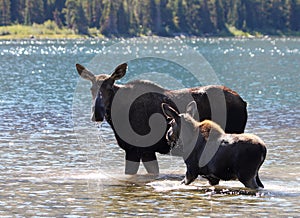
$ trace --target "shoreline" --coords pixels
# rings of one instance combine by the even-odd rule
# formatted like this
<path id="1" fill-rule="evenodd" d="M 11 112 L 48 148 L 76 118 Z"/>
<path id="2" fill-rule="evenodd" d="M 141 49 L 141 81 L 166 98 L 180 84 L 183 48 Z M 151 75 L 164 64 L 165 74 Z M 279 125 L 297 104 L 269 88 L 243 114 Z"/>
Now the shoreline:
<path id="1" fill-rule="evenodd" d="M 115 36 L 107 36 L 100 34 L 98 30 L 94 28 L 89 29 L 89 35 L 76 34 L 73 30 L 65 28 L 59 28 L 46 26 L 42 24 L 33 24 L 32 26 L 28 26 L 17 24 L 16 25 L 4 26 L 0 26 L 0 40 L 29 40 L 33 39 L 40 40 L 52 40 L 59 39 L 63 40 L 74 39 L 108 39 L 127 38 L 144 37 L 147 35 L 128 36 L 130 35 L 121 36 L 123 35 Z M 152 35 L 148 36 L 153 36 L 173 38 L 192 38 L 196 37 L 201 38 L 270 38 L 275 37 L 277 38 L 300 37 L 300 32 L 287 32 L 289 33 L 275 32 L 278 34 L 264 34 L 256 32 L 255 33 L 243 32 L 242 30 L 238 30 L 234 28 L 228 27 L 229 33 L 227 34 L 222 33 L 218 34 L 209 34 L 197 36 L 195 35 L 190 35 L 183 33 L 179 33 L 175 35 L 166 36 Z"/>
<path id="2" fill-rule="evenodd" d="M 34 24 L 29 26 L 18 24 L 6 26 L 0 26 L 0 40 L 24 40 L 35 39 L 39 40 L 54 39 L 107 39 L 126 38 L 143 37 L 147 35 L 129 35 L 125 36 L 119 35 L 106 36 L 101 34 L 96 28 L 89 28 L 89 35 L 76 34 L 73 30 L 65 28 L 59 28 L 51 22 L 50 23 L 38 24 Z M 270 30 L 271 34 L 265 34 L 258 32 L 246 32 L 239 30 L 234 27 L 228 26 L 228 32 L 226 33 L 200 35 L 200 36 L 185 34 L 187 33 L 178 33 L 173 35 L 167 36 L 159 36 L 157 37 L 180 38 L 191 38 L 195 37 L 204 38 L 256 38 L 275 37 L 279 38 L 292 37 L 300 37 L 300 32 L 291 32 L 271 31 Z M 148 35 L 151 36 L 158 36 L 156 35 Z"/>
<path id="3" fill-rule="evenodd" d="M 158 37 L 174 39 L 190 39 L 194 38 L 205 39 L 214 39 L 212 38 L 219 39 L 250 39 L 248 40 L 255 39 L 271 39 L 273 38 L 284 39 L 291 38 L 289 39 L 296 38 L 300 38 L 300 36 L 296 35 L 283 35 L 285 36 L 279 35 L 266 35 L 257 37 L 257 36 L 252 37 L 238 36 L 183 36 L 185 37 L 177 36 L 172 36 L 174 37 L 168 36 L 167 37 L 163 36 L 152 35 L 146 36 L 136 36 L 126 37 L 122 36 L 118 37 L 98 37 L 74 36 L 69 36 L 67 37 L 59 35 L 58 37 L 41 36 L 25 37 L 15 37 L 11 38 L 7 37 L 1 37 L 0 35 L 0 41 L 12 41 L 29 40 L 27 41 L 33 40 L 31 41 L 38 40 L 99 40 L 124 39 L 128 39 L 146 37 Z"/>

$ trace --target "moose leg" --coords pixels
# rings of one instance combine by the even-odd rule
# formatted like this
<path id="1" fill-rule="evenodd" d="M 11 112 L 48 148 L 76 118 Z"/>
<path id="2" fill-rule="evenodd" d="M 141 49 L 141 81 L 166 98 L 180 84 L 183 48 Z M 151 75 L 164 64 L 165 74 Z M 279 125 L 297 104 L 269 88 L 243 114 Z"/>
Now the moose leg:
<path id="1" fill-rule="evenodd" d="M 155 152 L 146 152 L 142 153 L 142 161 L 145 168 L 149 174 L 159 174 L 159 169 L 158 162 L 156 157 Z"/>
<path id="2" fill-rule="evenodd" d="M 253 179 L 252 177 L 252 179 L 246 181 L 240 180 L 245 186 L 245 187 L 253 189 L 258 189 L 259 187 L 256 182 L 254 177 Z"/>
<path id="3" fill-rule="evenodd" d="M 264 186 L 261 181 L 258 175 L 258 174 L 257 172 L 256 178 L 256 182 L 259 187 L 264 188 Z"/>
<path id="4" fill-rule="evenodd" d="M 136 174 L 139 168 L 140 162 L 140 157 L 135 149 L 128 149 L 130 150 L 125 150 L 126 155 L 125 156 L 126 161 L 125 162 L 125 174 L 133 175 Z"/>
<path id="5" fill-rule="evenodd" d="M 212 177 L 206 177 L 206 179 L 208 179 L 210 185 L 213 186 L 218 185 L 220 180 L 220 179 Z"/>
<path id="6" fill-rule="evenodd" d="M 186 175 L 183 181 L 181 182 L 184 183 L 186 185 L 188 185 L 194 181 L 198 176 L 198 175 L 197 173 L 193 173 L 188 169 L 186 173 Z"/>
<path id="7" fill-rule="evenodd" d="M 256 174 L 252 175 L 238 174 L 237 177 L 238 175 L 238 180 L 245 185 L 245 187 L 253 189 L 258 189 L 259 187 L 257 183 L 256 182 Z"/>
<path id="8" fill-rule="evenodd" d="M 239 181 L 243 183 L 245 186 L 245 187 L 253 189 L 258 189 L 259 187 L 259 186 L 256 181 L 257 181 L 256 178 L 258 174 L 256 167 L 256 166 L 251 165 L 253 166 L 248 166 L 243 168 L 242 170 L 241 168 L 237 174 L 237 177 Z"/>

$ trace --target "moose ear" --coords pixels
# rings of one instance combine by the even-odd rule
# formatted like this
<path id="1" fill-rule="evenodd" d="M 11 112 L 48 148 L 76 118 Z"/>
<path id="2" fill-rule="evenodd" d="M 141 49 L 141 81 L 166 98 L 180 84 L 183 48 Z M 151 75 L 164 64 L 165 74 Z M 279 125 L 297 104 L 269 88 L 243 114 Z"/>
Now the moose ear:
<path id="1" fill-rule="evenodd" d="M 122 78 L 126 73 L 127 67 L 127 63 L 124 63 L 116 67 L 115 71 L 113 73 L 110 78 L 114 80 L 118 80 Z"/>
<path id="2" fill-rule="evenodd" d="M 191 117 L 195 117 L 197 110 L 197 105 L 195 101 L 191 101 L 187 106 L 186 109 L 186 113 L 188 113 Z"/>
<path id="3" fill-rule="evenodd" d="M 91 72 L 88 70 L 83 66 L 77 63 L 76 66 L 76 68 L 78 72 L 81 77 L 87 80 L 89 80 L 93 82 L 95 79 L 95 75 Z"/>
<path id="4" fill-rule="evenodd" d="M 163 113 L 164 114 L 166 118 L 171 118 L 173 119 L 179 116 L 178 112 L 170 106 L 168 104 L 164 103 L 161 104 L 161 105 Z"/>

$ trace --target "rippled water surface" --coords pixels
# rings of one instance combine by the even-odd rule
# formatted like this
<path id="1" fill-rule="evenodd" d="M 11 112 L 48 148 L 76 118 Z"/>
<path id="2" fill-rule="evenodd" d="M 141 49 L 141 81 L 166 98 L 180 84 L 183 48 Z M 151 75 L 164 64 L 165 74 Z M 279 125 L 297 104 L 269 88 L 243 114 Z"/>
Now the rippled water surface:
<path id="1" fill-rule="evenodd" d="M 138 40 L 123 44 L 118 40 L 40 40 L 0 41 L 0 62 L 2 71 L 0 77 L 0 217 L 38 216 L 43 217 L 91 217 L 160 216 L 164 217 L 229 216 L 297 217 L 300 210 L 300 128 L 300 93 L 299 89 L 300 49 L 300 38 L 279 39 L 275 38 L 255 39 L 207 39 L 193 38 L 175 41 L 179 46 L 170 45 L 164 41 L 155 41 L 156 45 L 142 46 L 135 44 Z M 146 175 L 142 165 L 137 176 L 124 176 L 124 153 L 116 144 L 113 133 L 106 122 L 98 126 L 90 122 L 90 83 L 79 78 L 74 65 L 80 63 L 87 66 L 96 73 L 109 73 L 123 60 L 127 60 L 129 68 L 126 77 L 119 82 L 124 83 L 136 78 L 147 78 L 169 88 L 188 87 L 204 85 L 212 78 L 217 78 L 217 82 L 235 90 L 247 101 L 249 116 L 246 131 L 259 135 L 268 145 L 268 155 L 260 171 L 260 177 L 265 186 L 264 190 L 254 191 L 246 189 L 238 182 L 222 182 L 214 188 L 209 186 L 204 179 L 199 179 L 190 186 L 181 185 L 180 182 L 185 172 L 185 166 L 181 158 L 170 156 L 158 155 L 161 175 L 157 177 Z M 199 65 L 192 65 L 193 60 L 184 60 L 185 52 L 181 45 L 199 54 Z M 203 77 L 199 78 L 189 71 L 189 66 L 202 73 Z M 160 56 L 169 52 L 176 54 L 172 60 Z M 147 51 L 144 56 L 137 52 Z M 184 65 L 178 63 L 182 60 Z"/>

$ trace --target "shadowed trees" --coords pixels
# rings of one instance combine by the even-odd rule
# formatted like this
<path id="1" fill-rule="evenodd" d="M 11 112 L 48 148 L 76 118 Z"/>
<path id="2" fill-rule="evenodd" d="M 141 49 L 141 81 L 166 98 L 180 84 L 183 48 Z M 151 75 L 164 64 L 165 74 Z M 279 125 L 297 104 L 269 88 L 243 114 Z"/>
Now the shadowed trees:
<path id="1" fill-rule="evenodd" d="M 88 34 L 88 28 L 96 28 L 104 35 L 128 36 L 147 35 L 155 34 L 160 35 L 168 35 L 189 34 L 198 36 L 205 35 L 212 35 L 222 33 L 228 33 L 227 27 L 232 26 L 245 31 L 256 32 L 254 31 L 270 34 L 280 32 L 300 31 L 300 0 L 0 0 L 0 25 L 2 26 L 17 23 L 28 25 L 35 23 L 42 23 L 48 20 L 52 20 L 60 27 L 65 26 L 73 30 L 77 33 Z"/>

